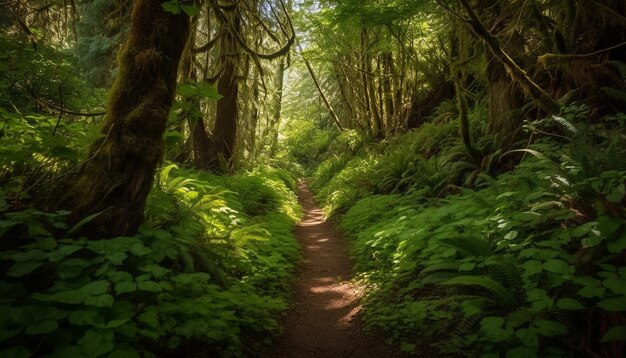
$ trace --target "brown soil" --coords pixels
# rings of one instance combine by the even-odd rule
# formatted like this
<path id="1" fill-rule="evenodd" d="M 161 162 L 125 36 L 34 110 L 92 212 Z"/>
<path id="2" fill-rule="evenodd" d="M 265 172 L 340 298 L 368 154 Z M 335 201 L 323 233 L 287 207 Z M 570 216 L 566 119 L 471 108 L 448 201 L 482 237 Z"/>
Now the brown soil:
<path id="1" fill-rule="evenodd" d="M 323 212 L 316 204 L 305 182 L 299 182 L 299 200 L 305 211 L 304 219 L 297 225 L 295 233 L 302 247 L 303 259 L 298 268 L 295 287 L 295 304 L 284 321 L 284 334 L 266 357 L 279 358 L 287 358 L 314 357 L 318 358 L 335 357 L 375 358 L 394 357 L 399 355 L 385 345 L 381 340 L 363 333 L 361 323 L 357 315 L 361 307 L 359 299 L 363 290 L 351 280 L 350 265 L 344 240 L 325 219 Z"/>

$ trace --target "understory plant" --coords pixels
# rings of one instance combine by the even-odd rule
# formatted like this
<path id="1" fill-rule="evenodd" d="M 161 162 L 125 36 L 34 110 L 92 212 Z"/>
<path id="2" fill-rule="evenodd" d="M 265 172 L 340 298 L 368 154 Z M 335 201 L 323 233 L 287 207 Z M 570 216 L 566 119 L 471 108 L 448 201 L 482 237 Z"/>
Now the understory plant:
<path id="1" fill-rule="evenodd" d="M 157 183 L 148 200 L 145 222 L 134 236 L 96 239 L 74 235 L 90 218 L 72 227 L 66 225 L 67 212 L 44 212 L 29 208 L 12 207 L 5 194 L 0 201 L 0 231 L 5 247 L 0 256 L 3 274 L 0 279 L 1 303 L 0 356 L 7 357 L 49 356 L 57 357 L 151 357 L 169 354 L 240 356 L 255 349 L 279 330 L 277 315 L 286 308 L 286 294 L 294 261 L 299 253 L 290 230 L 299 213 L 295 196 L 279 177 L 267 169 L 268 176 L 242 175 L 226 179 L 195 171 L 181 169 L 170 163 L 159 172 Z"/>
<path id="2" fill-rule="evenodd" d="M 417 355 L 505 357 L 623 356 L 626 337 L 626 268 L 623 263 L 626 246 L 626 167 L 621 159 L 626 153 L 621 130 L 609 131 L 597 126 L 572 123 L 571 117 L 580 117 L 582 109 L 573 108 L 562 116 L 526 124 L 528 130 L 547 132 L 562 128 L 564 135 L 539 137 L 530 147 L 501 154 L 503 160 L 508 156 L 523 155 L 522 163 L 513 171 L 494 177 L 482 175 L 480 186 L 468 187 L 456 186 L 453 191 L 432 190 L 444 187 L 427 181 L 397 181 L 394 186 L 371 186 L 369 193 L 345 205 L 346 213 L 340 217 L 340 225 L 350 238 L 352 256 L 358 276 L 369 288 L 364 303 L 364 319 L 369 327 L 385 333 L 406 352 Z M 386 153 L 397 153 L 380 159 L 381 166 L 390 178 L 394 168 L 385 158 L 403 158 L 401 148 L 395 151 L 392 144 Z M 418 160 L 436 161 L 449 155 L 452 145 L 432 157 Z M 414 175 L 428 176 L 428 169 L 413 170 Z M 356 189 L 337 186 L 336 191 L 350 192 Z M 449 186 L 454 175 L 441 177 Z M 334 183 L 342 172 L 327 182 Z M 320 197 L 328 198 L 321 189 Z"/>

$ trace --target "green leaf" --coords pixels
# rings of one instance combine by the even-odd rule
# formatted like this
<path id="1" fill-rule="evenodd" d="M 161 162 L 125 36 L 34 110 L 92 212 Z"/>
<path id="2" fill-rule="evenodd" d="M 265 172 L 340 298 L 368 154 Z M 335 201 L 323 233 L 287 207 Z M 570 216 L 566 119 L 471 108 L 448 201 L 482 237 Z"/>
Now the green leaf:
<path id="1" fill-rule="evenodd" d="M 95 357 L 111 352 L 114 348 L 113 339 L 114 334 L 113 331 L 107 330 L 99 330 L 91 329 L 86 331 L 84 336 L 76 342 L 80 345 L 83 352 L 90 355 L 90 356 Z"/>
<path id="2" fill-rule="evenodd" d="M 504 321 L 504 317 L 485 317 L 480 321 L 481 330 L 489 341 L 494 342 L 500 342 L 508 339 L 513 336 L 513 330 L 508 328 L 507 329 L 503 328 Z"/>
<path id="3" fill-rule="evenodd" d="M 415 351 L 416 349 L 416 344 L 406 343 L 408 342 L 402 342 L 400 346 L 400 347 L 402 351 L 410 353 Z"/>
<path id="4" fill-rule="evenodd" d="M 112 307 L 112 306 L 114 302 L 114 297 L 109 294 L 103 294 L 103 295 L 87 297 L 84 301 L 85 305 L 93 306 L 98 307 Z"/>
<path id="5" fill-rule="evenodd" d="M 105 327 L 106 328 L 108 329 L 115 328 L 119 327 L 123 325 L 129 321 L 129 319 L 118 319 L 116 320 L 112 320 L 107 323 Z"/>
<path id="6" fill-rule="evenodd" d="M 578 301 L 571 298 L 562 298 L 556 301 L 556 307 L 565 310 L 580 310 L 584 308 L 584 306 Z"/>
<path id="7" fill-rule="evenodd" d="M 110 283 L 104 280 L 100 280 L 98 281 L 91 282 L 82 287 L 81 290 L 91 295 L 100 295 L 106 293 Z"/>
<path id="8" fill-rule="evenodd" d="M 149 248 L 140 243 L 135 243 L 137 244 L 132 245 L 130 249 L 131 253 L 137 256 L 143 256 L 152 253 L 152 250 Z"/>
<path id="9" fill-rule="evenodd" d="M 46 320 L 26 327 L 25 332 L 27 335 L 31 335 L 46 334 L 55 331 L 58 327 L 57 320 Z"/>
<path id="10" fill-rule="evenodd" d="M 603 336 L 600 342 L 621 341 L 626 341 L 626 325 L 621 325 L 623 326 L 619 326 L 613 327 L 606 332 Z"/>
<path id="11" fill-rule="evenodd" d="M 106 258 L 108 260 L 114 265 L 122 265 L 123 261 L 128 257 L 125 253 L 121 252 L 119 252 L 109 255 L 107 255 Z"/>
<path id="12" fill-rule="evenodd" d="M 150 273 L 155 277 L 161 277 L 170 272 L 170 270 L 156 264 L 150 264 L 139 267 L 139 271 L 140 270 L 144 272 L 148 272 Z"/>
<path id="13" fill-rule="evenodd" d="M 448 249 L 447 249 L 442 253 L 441 254 L 442 257 L 451 257 L 455 255 L 457 251 L 455 248 L 450 248 Z"/>
<path id="14" fill-rule="evenodd" d="M 527 347 L 537 347 L 539 343 L 539 339 L 537 334 L 534 329 L 524 328 L 519 328 L 515 333 L 516 337 Z M 532 355 L 530 356 L 534 356 L 536 355 Z"/>
<path id="15" fill-rule="evenodd" d="M 602 287 L 586 286 L 579 290 L 577 294 L 585 298 L 602 297 L 605 293 L 605 289 Z"/>
<path id="16" fill-rule="evenodd" d="M 567 262 L 563 260 L 557 259 L 553 259 L 547 261 L 543 263 L 543 267 L 546 271 L 558 274 L 565 275 L 569 274 L 569 266 Z"/>
<path id="17" fill-rule="evenodd" d="M 98 216 L 105 212 L 107 210 L 104 210 L 97 213 L 95 213 L 84 218 L 71 228 L 71 229 L 67 231 L 68 234 L 72 234 L 76 232 L 82 227 L 93 220 L 94 219 Z"/>
<path id="18" fill-rule="evenodd" d="M 108 273 L 108 277 L 110 278 L 112 282 L 117 283 L 128 281 L 132 281 L 133 279 L 132 275 L 130 273 L 123 271 L 114 271 L 116 272 L 112 272 Z"/>
<path id="19" fill-rule="evenodd" d="M 28 261 L 24 262 L 17 262 L 8 269 L 5 274 L 11 277 L 21 277 L 26 275 L 43 265 L 43 262 L 39 261 Z"/>
<path id="20" fill-rule="evenodd" d="M 44 260 L 46 255 L 45 254 L 42 250 L 38 250 L 34 249 L 36 250 L 28 250 L 24 252 L 15 252 L 11 255 L 10 259 L 11 259 L 16 262 L 36 261 L 40 261 Z"/>
<path id="21" fill-rule="evenodd" d="M 617 254 L 621 253 L 622 251 L 626 249 L 626 234 L 625 234 L 613 241 L 612 241 L 607 244 L 607 248 L 610 253 Z"/>
<path id="22" fill-rule="evenodd" d="M 607 200 L 616 203 L 620 203 L 624 197 L 626 189 L 624 184 L 622 183 L 611 190 L 611 192 L 607 195 L 606 196 Z"/>
<path id="23" fill-rule="evenodd" d="M 138 288 L 141 290 L 151 292 L 160 292 L 162 291 L 162 287 L 156 282 L 152 281 L 140 281 L 142 282 L 138 282 Z"/>
<path id="24" fill-rule="evenodd" d="M 158 316 L 156 310 L 152 309 L 144 312 L 139 315 L 138 318 L 139 321 L 145 323 L 150 326 L 153 327 L 157 327 L 158 325 Z"/>
<path id="25" fill-rule="evenodd" d="M 541 272 L 543 267 L 541 262 L 537 260 L 530 260 L 521 265 L 524 267 L 526 276 L 527 275 L 533 275 Z"/>
<path id="26" fill-rule="evenodd" d="M 48 258 L 51 262 L 55 262 L 60 260 L 82 249 L 82 246 L 66 245 L 48 254 Z"/>
<path id="27" fill-rule="evenodd" d="M 611 312 L 626 311 L 626 297 L 622 296 L 623 297 L 612 298 L 601 300 L 598 304 L 598 306 L 602 308 L 603 310 Z"/>
<path id="28" fill-rule="evenodd" d="M 609 277 L 603 281 L 603 286 L 611 291 L 616 294 L 621 295 L 626 295 L 626 280 L 622 277 Z"/>
<path id="29" fill-rule="evenodd" d="M 203 97 L 210 99 L 218 100 L 219 99 L 223 97 L 223 96 L 218 93 L 216 86 L 209 84 L 205 82 L 201 82 L 203 83 L 199 83 L 198 90 L 198 94 Z"/>
<path id="30" fill-rule="evenodd" d="M 534 323 L 538 333 L 543 336 L 550 337 L 566 334 L 568 329 L 563 324 L 553 321 L 537 319 Z"/>
<path id="31" fill-rule="evenodd" d="M 181 13 L 181 7 L 178 1 L 174 0 L 176 1 L 168 1 L 161 4 L 162 8 L 167 12 L 169 12 L 176 15 Z"/>
<path id="32" fill-rule="evenodd" d="M 53 294 L 48 297 L 48 301 L 52 301 L 57 302 L 69 304 L 78 304 L 83 302 L 89 295 L 88 293 L 81 290 L 69 290 L 65 291 L 58 292 Z"/>
<path id="33" fill-rule="evenodd" d="M 476 265 L 476 264 L 471 262 L 467 262 L 460 265 L 458 270 L 461 271 L 470 271 L 474 269 Z"/>
<path id="34" fill-rule="evenodd" d="M 190 97 L 196 95 L 197 95 L 198 91 L 196 87 L 192 84 L 181 84 L 183 85 L 179 85 L 177 91 L 179 95 L 184 96 Z M 164 171 L 165 173 L 165 168 Z"/>
<path id="35" fill-rule="evenodd" d="M 115 291 L 119 294 L 127 293 L 136 291 L 137 287 L 137 286 L 134 282 L 124 281 L 115 285 Z"/>
<path id="36" fill-rule="evenodd" d="M 94 310 L 77 310 L 79 311 L 74 311 L 69 314 L 68 320 L 71 324 L 81 326 L 85 325 L 98 326 L 104 324 L 104 320 L 102 316 L 98 312 Z"/>
<path id="37" fill-rule="evenodd" d="M 185 13 L 189 16 L 191 17 L 195 16 L 199 13 L 199 9 L 195 6 L 191 5 L 187 5 L 181 4 L 180 6 Z"/>

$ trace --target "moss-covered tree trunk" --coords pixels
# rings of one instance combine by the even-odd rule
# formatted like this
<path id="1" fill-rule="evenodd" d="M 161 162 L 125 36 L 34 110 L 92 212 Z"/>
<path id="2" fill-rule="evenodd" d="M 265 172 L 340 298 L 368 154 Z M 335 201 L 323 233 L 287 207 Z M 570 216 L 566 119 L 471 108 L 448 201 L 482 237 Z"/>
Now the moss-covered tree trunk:
<path id="1" fill-rule="evenodd" d="M 72 218 L 76 221 L 93 213 L 100 213 L 88 223 L 88 233 L 114 236 L 134 233 L 143 220 L 145 202 L 152 185 L 154 175 L 163 153 L 163 135 L 165 131 L 167 118 L 175 92 L 179 61 L 186 45 L 189 33 L 189 19 L 185 14 L 175 15 L 164 11 L 159 0 L 135 0 L 131 20 L 131 30 L 127 41 L 119 57 L 119 70 L 109 97 L 107 112 L 102 129 L 102 137 L 91 146 L 89 158 L 80 169 L 68 192 L 68 207 L 73 211 Z"/>
<path id="2" fill-rule="evenodd" d="M 224 18 L 221 23 L 222 29 L 220 36 L 220 60 L 223 66 L 223 70 L 217 84 L 217 90 L 223 96 L 217 101 L 216 115 L 213 131 L 212 144 L 213 150 L 211 154 L 210 168 L 214 171 L 222 171 L 231 167 L 234 158 L 238 127 L 239 113 L 238 101 L 239 93 L 239 73 L 241 54 L 240 46 L 235 37 L 241 35 L 241 14 L 237 4 L 229 7 L 222 7 Z"/>

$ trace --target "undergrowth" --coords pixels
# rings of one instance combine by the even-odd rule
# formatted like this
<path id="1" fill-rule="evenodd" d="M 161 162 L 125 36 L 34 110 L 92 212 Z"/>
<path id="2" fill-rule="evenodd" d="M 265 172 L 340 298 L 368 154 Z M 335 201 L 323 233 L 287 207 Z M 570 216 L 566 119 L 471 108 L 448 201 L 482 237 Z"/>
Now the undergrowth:
<path id="1" fill-rule="evenodd" d="M 202 353 L 211 356 L 241 356 L 256 349 L 279 331 L 277 315 L 286 308 L 286 292 L 290 283 L 290 275 L 299 250 L 290 230 L 300 214 L 296 199 L 289 187 L 293 187 L 293 179 L 282 173 L 265 169 L 260 173 L 226 178 L 179 168 L 171 163 L 158 173 L 158 183 L 149 196 L 146 212 L 147 219 L 135 236 L 92 240 L 73 235 L 80 227 L 68 227 L 65 222 L 66 212 L 43 212 L 30 208 L 16 208 L 7 201 L 9 192 L 0 192 L 0 234 L 4 242 L 0 258 L 4 273 L 0 281 L 1 301 L 0 357 L 50 356 L 55 357 L 144 357 Z"/>
<path id="2" fill-rule="evenodd" d="M 566 118 L 558 117 L 527 123 L 526 128 L 534 133 L 561 130 L 561 136 L 537 136 L 529 148 L 490 154 L 488 140 L 482 149 L 486 159 L 480 164 L 472 163 L 462 150 L 452 125 L 428 125 L 388 143 L 373 144 L 355 155 L 330 157 L 319 166 L 313 180 L 313 187 L 328 214 L 337 216 L 341 227 L 351 241 L 351 255 L 359 278 L 368 288 L 364 303 L 364 318 L 368 327 L 384 333 L 407 353 L 424 356 L 512 357 L 623 356 L 626 336 L 626 268 L 623 263 L 626 246 L 626 174 L 624 132 L 594 125 L 584 125 L 572 120 L 585 115 L 584 107 L 564 110 Z M 515 156 L 522 160 L 515 170 L 495 175 L 497 162 L 503 163 Z M 623 122 L 623 114 L 610 120 Z"/>

